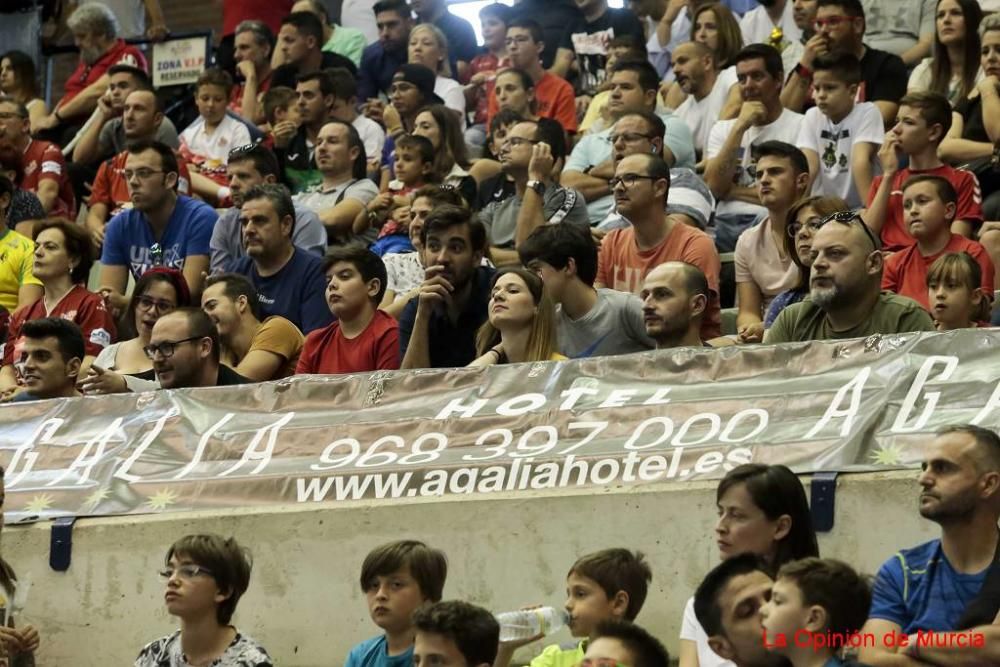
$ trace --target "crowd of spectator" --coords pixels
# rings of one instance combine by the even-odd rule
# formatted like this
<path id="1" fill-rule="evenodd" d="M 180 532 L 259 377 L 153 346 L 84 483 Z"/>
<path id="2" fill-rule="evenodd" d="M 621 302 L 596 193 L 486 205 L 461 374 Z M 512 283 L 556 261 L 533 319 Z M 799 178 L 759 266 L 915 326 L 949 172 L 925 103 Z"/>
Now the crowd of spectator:
<path id="1" fill-rule="evenodd" d="M 727 3 L 643 1 L 615 10 L 604 0 L 581 0 L 538 14 L 531 2 L 486 5 L 481 12 L 484 47 L 477 47 L 472 27 L 439 0 L 380 0 L 369 9 L 378 38 L 367 45 L 356 7 L 344 7 L 341 26 L 319 0 L 240 7 L 227 2 L 218 59 L 192 84 L 186 107 L 152 86 L 144 51 L 124 41 L 121 17 L 103 3 L 84 2 L 67 17 L 81 62 L 51 111 L 40 98 L 35 62 L 17 50 L 0 55 L 0 218 L 4 225 L 0 304 L 6 309 L 0 391 L 6 400 L 48 396 L 48 390 L 28 389 L 22 369 L 24 325 L 53 316 L 72 322 L 85 346 L 74 374 L 76 390 L 90 393 L 277 379 L 293 373 L 331 373 L 554 360 L 690 345 L 715 347 L 988 325 L 1000 258 L 1000 190 L 992 127 L 1000 73 L 1000 21 L 969 0 L 943 0 L 918 14 L 858 0 L 782 0 L 750 8 Z M 886 28 L 889 9 L 910 20 L 905 35 Z M 167 32 L 155 0 L 146 5 L 158 39 Z"/>

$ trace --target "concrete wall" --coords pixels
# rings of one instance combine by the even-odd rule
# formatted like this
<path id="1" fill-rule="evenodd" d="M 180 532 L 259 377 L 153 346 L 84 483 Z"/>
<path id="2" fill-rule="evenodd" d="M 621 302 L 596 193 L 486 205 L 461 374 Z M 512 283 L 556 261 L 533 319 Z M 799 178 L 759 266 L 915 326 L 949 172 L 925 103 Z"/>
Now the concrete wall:
<path id="1" fill-rule="evenodd" d="M 162 607 L 163 586 L 156 572 L 171 541 L 187 533 L 210 531 L 234 536 L 253 550 L 255 565 L 251 588 L 240 604 L 235 621 L 242 630 L 260 640 L 281 666 L 306 667 L 341 665 L 349 646 L 376 633 L 357 583 L 361 560 L 372 546 L 409 535 L 446 550 L 451 564 L 445 598 L 464 598 L 499 612 L 531 603 L 563 604 L 565 573 L 577 555 L 609 546 L 630 546 L 646 552 L 654 571 L 653 585 L 638 621 L 662 638 L 675 656 L 682 606 L 702 576 L 717 560 L 712 529 L 715 520 L 714 483 L 692 483 L 632 488 L 611 488 L 595 492 L 452 498 L 431 502 L 366 502 L 257 509 L 217 515 L 205 513 L 79 521 L 75 526 L 72 568 L 61 574 L 48 568 L 49 524 L 6 528 L 3 552 L 21 576 L 32 583 L 22 620 L 39 626 L 42 639 L 38 665 L 88 667 L 130 664 L 142 644 L 177 627 Z M 916 511 L 917 486 L 915 471 L 840 477 L 835 531 L 820 538 L 821 553 L 846 560 L 871 573 L 895 550 L 937 536 L 935 526 L 921 520 Z M 568 641 L 565 629 L 554 639 Z"/>

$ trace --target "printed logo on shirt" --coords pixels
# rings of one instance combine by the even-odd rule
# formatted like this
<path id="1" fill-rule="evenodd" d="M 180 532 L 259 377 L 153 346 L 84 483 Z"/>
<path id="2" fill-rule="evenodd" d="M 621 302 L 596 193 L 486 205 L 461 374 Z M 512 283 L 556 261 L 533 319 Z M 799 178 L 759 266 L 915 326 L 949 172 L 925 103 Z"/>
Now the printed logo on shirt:
<path id="1" fill-rule="evenodd" d="M 130 248 L 130 262 L 132 271 L 134 276 L 139 277 L 148 270 L 157 264 L 153 260 L 151 256 L 149 247 L 132 245 Z M 181 255 L 180 244 L 176 244 L 164 248 L 162 259 L 158 264 L 167 267 L 182 270 L 184 263 L 184 257 Z"/>
<path id="2" fill-rule="evenodd" d="M 24 168 L 24 175 L 28 176 L 34 173 L 38 168 L 38 164 L 36 160 L 33 160 L 27 164 Z"/>
<path id="3" fill-rule="evenodd" d="M 95 328 L 92 332 L 89 338 L 90 342 L 103 348 L 111 344 L 111 336 L 109 332 L 102 328 Z"/>
<path id="4" fill-rule="evenodd" d="M 41 172 L 43 173 L 47 173 L 62 174 L 62 167 L 59 162 L 53 161 L 45 161 L 42 163 Z"/>

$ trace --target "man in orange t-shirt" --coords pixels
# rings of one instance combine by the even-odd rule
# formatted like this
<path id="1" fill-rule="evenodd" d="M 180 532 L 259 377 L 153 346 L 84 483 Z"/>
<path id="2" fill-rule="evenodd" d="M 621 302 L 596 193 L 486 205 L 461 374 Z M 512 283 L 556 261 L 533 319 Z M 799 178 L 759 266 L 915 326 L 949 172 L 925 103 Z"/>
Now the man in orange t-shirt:
<path id="1" fill-rule="evenodd" d="M 624 157 L 618 164 L 611 185 L 617 211 L 633 225 L 609 232 L 602 241 L 598 258 L 597 287 L 608 287 L 621 291 L 640 294 L 645 276 L 655 267 L 667 261 L 682 261 L 697 267 L 705 274 L 711 293 L 701 330 L 702 338 L 707 340 L 721 335 L 721 319 L 719 297 L 719 277 L 721 262 L 712 239 L 704 232 L 668 217 L 665 211 L 670 179 L 670 168 L 659 155 L 641 153 Z"/>
<path id="2" fill-rule="evenodd" d="M 506 43 L 508 56 L 512 68 L 520 69 L 529 75 L 534 83 L 534 96 L 537 106 L 537 113 L 540 117 L 553 119 L 560 123 L 566 132 L 575 134 L 578 126 L 573 88 L 567 81 L 546 71 L 541 64 L 541 54 L 544 48 L 542 37 L 542 30 L 538 23 L 530 19 L 515 19 L 508 25 Z M 494 81 L 487 83 L 487 128 L 499 109 L 499 104 L 494 91 Z"/>
<path id="3" fill-rule="evenodd" d="M 950 180 L 942 176 L 922 174 L 909 178 L 903 185 L 901 198 L 904 217 L 910 235 L 915 239 L 914 243 L 889 256 L 885 263 L 881 287 L 917 301 L 926 309 L 930 309 L 926 279 L 929 267 L 945 253 L 967 252 L 980 266 L 984 294 L 992 294 L 994 282 L 994 266 L 984 247 L 979 243 L 952 232 L 950 227 L 956 216 L 959 197 Z"/>

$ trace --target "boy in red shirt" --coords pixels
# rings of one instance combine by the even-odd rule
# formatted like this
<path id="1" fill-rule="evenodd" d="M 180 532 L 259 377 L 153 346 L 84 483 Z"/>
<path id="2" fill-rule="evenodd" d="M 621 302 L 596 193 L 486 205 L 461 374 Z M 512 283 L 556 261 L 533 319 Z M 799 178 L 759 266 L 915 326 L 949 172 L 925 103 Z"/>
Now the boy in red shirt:
<path id="1" fill-rule="evenodd" d="M 307 336 L 296 369 L 296 374 L 335 374 L 398 369 L 400 364 L 400 351 L 397 321 L 379 308 L 386 286 L 386 270 L 381 258 L 365 248 L 347 246 L 335 249 L 323 260 L 328 281 L 326 291 L 328 305 L 337 320 L 327 327 L 313 331 Z"/>
<path id="2" fill-rule="evenodd" d="M 929 310 L 927 275 L 930 266 L 942 255 L 948 253 L 966 252 L 979 263 L 984 294 L 991 294 L 994 277 L 993 264 L 982 245 L 953 232 L 952 225 L 957 207 L 958 197 L 950 180 L 940 176 L 922 174 L 908 178 L 902 189 L 902 207 L 908 229 L 915 242 L 888 257 L 885 262 L 882 280 L 882 288 L 913 299 Z"/>
<path id="3" fill-rule="evenodd" d="M 884 251 L 894 252 L 911 245 L 913 240 L 905 229 L 902 202 L 902 185 L 912 176 L 923 174 L 941 176 L 950 182 L 958 196 L 952 231 L 968 238 L 974 238 L 973 234 L 983 221 L 982 198 L 978 181 L 973 173 L 944 164 L 938 157 L 938 147 L 950 129 L 952 121 L 952 110 L 947 98 L 940 94 L 928 92 L 916 92 L 904 96 L 900 101 L 896 125 L 887 133 L 878 154 L 884 174 L 874 178 L 868 196 L 867 211 L 863 217 L 872 231 L 880 234 Z M 900 157 L 904 154 L 910 159 L 907 168 L 899 169 Z"/>

